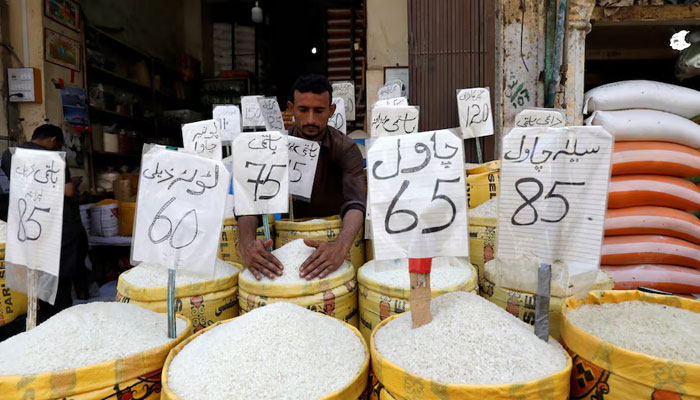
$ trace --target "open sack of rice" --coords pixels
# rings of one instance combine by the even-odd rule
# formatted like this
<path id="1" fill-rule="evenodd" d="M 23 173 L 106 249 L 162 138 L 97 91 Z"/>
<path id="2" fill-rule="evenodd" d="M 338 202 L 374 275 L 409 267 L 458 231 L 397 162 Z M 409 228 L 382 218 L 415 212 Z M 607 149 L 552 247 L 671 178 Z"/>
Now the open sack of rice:
<path id="1" fill-rule="evenodd" d="M 242 272 L 239 279 L 239 303 L 241 314 L 251 311 L 256 308 L 269 304 L 282 301 L 293 303 L 347 322 L 356 327 L 358 323 L 357 300 L 357 282 L 355 278 L 355 270 L 349 262 L 344 262 L 338 269 L 321 279 L 317 277 L 310 280 L 300 277 L 300 267 L 315 250 L 304 243 L 303 239 L 296 239 L 271 252 L 284 266 L 283 275 L 270 279 L 264 276 L 258 281 L 248 269 Z"/>
<path id="2" fill-rule="evenodd" d="M 253 311 L 227 322 L 219 323 L 197 334 L 176 347 L 168 357 L 163 373 L 163 398 L 174 400 L 209 400 L 254 399 L 264 400 L 357 399 L 365 390 L 369 365 L 369 355 L 364 341 L 356 329 L 338 320 L 312 312 L 290 303 L 280 302 Z"/>
<path id="3" fill-rule="evenodd" d="M 161 370 L 169 351 L 190 334 L 190 321 L 179 316 L 176 322 L 177 338 L 168 339 L 167 316 L 131 304 L 95 302 L 71 307 L 57 314 L 32 330 L 14 336 L 0 343 L 0 397 L 4 400 L 23 399 L 89 399 L 124 398 L 159 399 Z"/>
<path id="4" fill-rule="evenodd" d="M 218 321 L 222 321 L 238 316 L 238 277 L 241 266 L 217 258 L 213 276 L 195 273 L 190 271 L 180 269 L 176 270 L 175 312 L 181 313 L 192 321 L 192 334 Z M 161 313 L 167 313 L 167 296 L 168 270 L 160 266 L 143 263 L 120 275 L 117 287 L 117 301 L 137 305 Z"/>
<path id="5" fill-rule="evenodd" d="M 563 311 L 562 340 L 573 357 L 573 367 L 571 393 L 572 399 L 591 398 L 591 394 L 604 393 L 605 400 L 640 399 L 700 399 L 700 302 L 673 296 L 654 295 L 636 291 L 603 291 L 591 292 L 585 300 L 568 299 Z"/>
<path id="6" fill-rule="evenodd" d="M 452 292 L 433 299 L 431 303 L 432 322 L 413 330 L 410 312 L 392 317 L 384 321 L 373 331 L 371 344 L 372 368 L 377 378 L 395 399 L 459 399 L 463 400 L 540 399 L 540 394 L 546 394 L 548 399 L 568 399 L 571 360 L 562 347 L 552 339 L 547 343 L 537 338 L 529 326 L 492 303 L 472 293 Z"/>

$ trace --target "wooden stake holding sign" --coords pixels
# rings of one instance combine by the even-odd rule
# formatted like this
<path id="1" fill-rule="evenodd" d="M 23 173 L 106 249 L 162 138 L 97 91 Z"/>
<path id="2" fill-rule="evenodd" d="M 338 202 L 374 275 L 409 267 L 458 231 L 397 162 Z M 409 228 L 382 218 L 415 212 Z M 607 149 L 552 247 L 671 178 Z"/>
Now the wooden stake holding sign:
<path id="1" fill-rule="evenodd" d="M 265 230 L 265 238 L 270 240 L 268 214 L 287 213 L 289 205 L 289 173 L 288 136 L 275 131 L 264 132 L 242 133 L 234 142 L 235 153 L 233 164 L 233 176 L 235 211 L 237 216 L 248 215 L 263 215 L 263 222 Z"/>
<path id="2" fill-rule="evenodd" d="M 489 88 L 472 88 L 470 89 L 461 89 L 457 90 L 457 101 L 460 125 L 462 133 L 462 137 L 466 139 L 472 138 L 476 138 L 477 155 L 479 164 L 483 164 L 483 153 L 481 147 L 480 137 L 494 135 L 494 129 Z"/>
<path id="3" fill-rule="evenodd" d="M 222 162 L 178 151 L 173 151 L 157 146 L 146 146 L 143 154 L 132 246 L 131 259 L 134 265 L 143 262 L 169 269 L 168 303 L 169 317 L 169 327 L 174 327 L 175 270 L 181 268 L 210 277 L 214 275 L 219 240 L 230 179 L 229 174 Z M 174 329 L 168 333 L 173 339 Z"/>
<path id="4" fill-rule="evenodd" d="M 567 128 L 514 128 L 503 140 L 503 153 L 501 166 L 495 284 L 501 286 L 500 277 L 539 276 L 536 321 L 548 322 L 548 308 L 541 303 L 548 301 L 552 276 L 565 274 L 564 287 L 586 291 L 595 280 L 600 259 L 613 142 L 610 134 L 601 127 L 571 127 Z M 548 337 L 548 328 L 536 325 L 536 333 L 545 341 Z M 506 287 L 517 289 L 512 282 Z"/>
<path id="5" fill-rule="evenodd" d="M 37 322 L 37 298 L 54 305 L 57 292 L 61 250 L 65 183 L 65 153 L 61 152 L 17 148 L 14 152 L 10 180 L 10 195 L 8 213 L 6 264 L 6 281 L 9 288 L 28 295 L 28 303 L 27 330 L 34 328 Z"/>
<path id="6" fill-rule="evenodd" d="M 376 259 L 408 258 L 411 277 L 411 306 L 414 328 L 430 321 L 430 259 L 439 256 L 468 257 L 468 246 L 462 245 L 468 241 L 467 226 L 467 210 L 462 139 L 447 130 L 421 132 L 408 135 L 378 137 L 368 152 L 368 182 L 371 195 L 369 202 Z"/>

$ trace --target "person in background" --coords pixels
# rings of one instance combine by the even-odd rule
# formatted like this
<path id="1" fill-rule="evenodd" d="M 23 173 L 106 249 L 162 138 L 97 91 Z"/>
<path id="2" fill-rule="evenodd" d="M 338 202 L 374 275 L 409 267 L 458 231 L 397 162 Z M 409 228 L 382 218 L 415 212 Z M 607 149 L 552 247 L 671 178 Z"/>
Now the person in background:
<path id="1" fill-rule="evenodd" d="M 68 168 L 65 168 L 65 185 L 60 263 L 58 289 L 55 301 L 53 305 L 40 300 L 38 305 L 37 322 L 40 323 L 73 304 L 72 293 L 73 280 L 86 272 L 85 261 L 88 251 L 88 239 L 80 218 L 79 205 L 76 199 L 77 189 Z M 60 151 L 64 143 L 63 131 L 59 127 L 45 123 L 34 130 L 31 141 L 24 143 L 19 148 L 39 150 Z M 12 154 L 9 149 L 3 153 L 0 168 L 9 181 L 11 175 Z M 3 221 L 7 221 L 9 201 L 9 193 L 5 193 L 0 200 L 0 217 Z"/>
<path id="2" fill-rule="evenodd" d="M 310 202 L 293 200 L 294 218 L 315 218 L 340 215 L 343 221 L 343 227 L 335 242 L 331 243 L 308 240 L 304 240 L 307 245 L 316 249 L 300 268 L 300 276 L 309 280 L 317 277 L 323 278 L 341 266 L 350 250 L 356 235 L 361 228 L 364 220 L 366 201 L 362 155 L 353 140 L 338 130 L 327 125 L 328 120 L 335 110 L 335 106 L 332 102 L 332 87 L 325 76 L 309 74 L 299 77 L 293 88 L 293 102 L 288 102 L 288 109 L 292 110 L 295 122 L 287 134 L 320 143 L 320 152 Z M 271 279 L 282 274 L 284 268 L 280 261 L 266 249 L 272 246 L 272 240 L 256 240 L 255 235 L 259 220 L 259 216 L 237 216 L 241 239 L 240 247 L 245 267 L 249 269 L 258 280 L 264 275 Z"/>

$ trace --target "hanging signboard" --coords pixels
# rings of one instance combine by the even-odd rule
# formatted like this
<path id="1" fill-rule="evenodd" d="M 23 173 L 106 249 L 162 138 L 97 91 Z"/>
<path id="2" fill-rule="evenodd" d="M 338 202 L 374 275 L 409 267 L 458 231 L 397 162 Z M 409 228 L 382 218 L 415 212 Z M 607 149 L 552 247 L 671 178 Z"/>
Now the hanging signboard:
<path id="1" fill-rule="evenodd" d="M 493 135 L 494 129 L 490 98 L 490 93 L 488 88 L 472 88 L 468 89 L 462 89 L 457 91 L 457 101 L 460 126 L 463 138 L 474 138 Z"/>
<path id="2" fill-rule="evenodd" d="M 289 176 L 289 193 L 304 199 L 310 199 L 312 192 L 320 150 L 320 146 L 318 142 L 308 140 L 292 136 L 288 136 Z"/>
<path id="3" fill-rule="evenodd" d="M 355 84 L 351 81 L 345 81 L 341 82 L 337 82 L 332 84 L 333 93 L 332 94 L 332 98 L 336 98 L 338 97 L 343 98 L 346 112 L 346 121 L 355 121 L 356 117 L 355 102 Z"/>
<path id="4" fill-rule="evenodd" d="M 282 114 L 278 103 L 276 97 L 262 97 L 257 99 L 261 111 L 265 126 L 267 131 L 274 131 L 285 132 L 284 122 Z"/>
<path id="5" fill-rule="evenodd" d="M 241 97 L 241 102 L 242 128 L 250 128 L 265 127 L 265 122 L 258 101 L 258 99 L 264 96 L 254 95 L 252 96 L 245 96 Z"/>
<path id="6" fill-rule="evenodd" d="M 377 137 L 394 135 L 409 134 L 414 133 L 418 131 L 419 115 L 419 108 L 416 106 L 391 106 L 387 107 L 375 107 L 372 112 L 371 130 L 370 131 L 371 137 Z"/>
<path id="7" fill-rule="evenodd" d="M 182 127 L 183 145 L 184 149 L 194 154 L 207 158 L 218 160 L 222 160 L 222 143 L 218 127 L 217 120 L 212 119 L 185 124 Z"/>
<path id="8" fill-rule="evenodd" d="M 342 133 L 347 134 L 346 120 L 345 117 L 346 113 L 345 108 L 345 103 L 343 99 L 339 97 L 337 98 L 333 98 L 332 103 L 336 105 L 336 108 L 333 114 L 328 121 L 328 125 L 332 127 L 341 131 Z"/>
<path id="9" fill-rule="evenodd" d="M 220 132 L 221 141 L 225 143 L 230 143 L 237 134 L 241 132 L 241 116 L 239 108 L 234 105 L 216 105 L 213 110 L 213 118 L 217 121 Z"/>

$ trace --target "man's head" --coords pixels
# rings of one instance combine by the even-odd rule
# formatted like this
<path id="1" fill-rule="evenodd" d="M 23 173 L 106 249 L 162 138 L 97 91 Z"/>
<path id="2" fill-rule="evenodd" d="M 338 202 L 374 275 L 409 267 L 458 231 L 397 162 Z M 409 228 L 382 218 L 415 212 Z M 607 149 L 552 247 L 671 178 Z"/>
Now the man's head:
<path id="1" fill-rule="evenodd" d="M 332 86 L 324 76 L 313 74 L 309 74 L 299 77 L 293 86 L 293 102 L 288 102 L 288 109 L 292 110 L 295 120 L 295 125 L 307 138 L 313 138 L 317 136 L 326 128 L 328 120 L 335 110 L 335 106 L 332 102 Z"/>
<path id="2" fill-rule="evenodd" d="M 42 146 L 49 150 L 59 151 L 63 147 L 64 139 L 62 129 L 56 126 L 48 124 L 44 124 L 36 128 L 33 133 L 31 141 L 34 143 Z"/>

